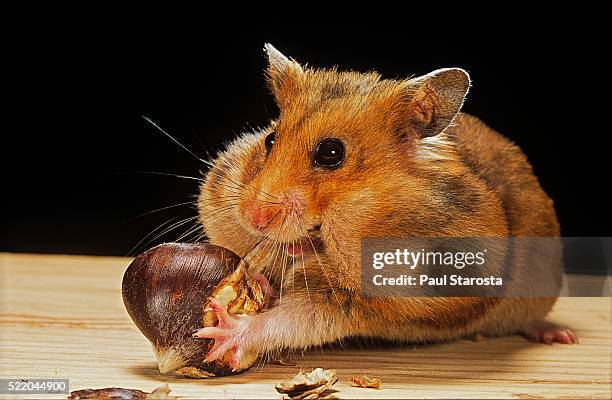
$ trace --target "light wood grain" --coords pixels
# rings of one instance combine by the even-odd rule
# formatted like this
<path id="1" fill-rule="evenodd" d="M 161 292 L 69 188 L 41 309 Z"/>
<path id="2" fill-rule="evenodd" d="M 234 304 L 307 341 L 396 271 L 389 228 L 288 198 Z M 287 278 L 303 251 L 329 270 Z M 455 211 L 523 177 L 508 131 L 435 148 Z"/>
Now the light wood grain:
<path id="1" fill-rule="evenodd" d="M 122 274 L 130 260 L 125 258 L 0 254 L 1 280 L 1 376 L 5 378 L 70 378 L 71 390 L 117 386 L 149 391 L 168 381 L 173 394 L 190 398 L 279 398 L 273 387 L 275 383 L 292 376 L 301 368 L 306 369 L 318 366 L 337 369 L 341 381 L 335 387 L 340 398 L 559 398 L 611 398 L 612 328 L 610 322 L 611 298 L 561 298 L 550 319 L 575 329 L 582 342 L 576 346 L 531 344 L 517 336 L 477 341 L 463 340 L 451 343 L 426 346 L 396 346 L 372 348 L 356 345 L 345 348 L 311 352 L 295 357 L 296 367 L 273 365 L 257 366 L 238 376 L 201 380 L 177 379 L 160 375 L 148 342 L 135 328 L 124 309 L 120 293 Z M 382 390 L 350 387 L 350 376 L 365 374 L 383 379 Z M 45 399 L 59 396 L 37 395 Z"/>

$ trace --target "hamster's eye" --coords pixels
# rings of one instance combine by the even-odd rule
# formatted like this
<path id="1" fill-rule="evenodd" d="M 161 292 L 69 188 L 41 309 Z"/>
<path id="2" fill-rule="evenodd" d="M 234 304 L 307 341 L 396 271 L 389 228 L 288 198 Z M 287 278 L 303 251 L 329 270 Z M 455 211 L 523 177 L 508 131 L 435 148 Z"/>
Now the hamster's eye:
<path id="1" fill-rule="evenodd" d="M 275 132 L 272 132 L 266 136 L 265 141 L 266 154 L 267 156 L 270 152 L 275 140 Z"/>
<path id="2" fill-rule="evenodd" d="M 314 152 L 313 163 L 315 166 L 333 169 L 337 168 L 343 163 L 345 150 L 344 145 L 338 138 L 326 138 L 318 143 Z"/>

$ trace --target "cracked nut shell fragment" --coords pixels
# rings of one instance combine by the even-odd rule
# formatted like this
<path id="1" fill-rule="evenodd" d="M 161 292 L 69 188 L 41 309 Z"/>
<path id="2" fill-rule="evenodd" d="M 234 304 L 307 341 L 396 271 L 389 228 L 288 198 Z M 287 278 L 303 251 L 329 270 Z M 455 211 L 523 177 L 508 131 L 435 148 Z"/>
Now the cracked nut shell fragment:
<path id="1" fill-rule="evenodd" d="M 135 389 L 130 389 L 113 387 L 98 389 L 85 389 L 71 392 L 67 400 L 176 400 L 177 397 L 169 395 L 170 390 L 167 384 L 166 384 L 159 387 L 150 393 Z"/>
<path id="2" fill-rule="evenodd" d="M 325 397 L 324 393 L 339 380 L 334 369 L 324 370 L 318 367 L 309 373 L 300 372 L 293 379 L 277 384 L 275 387 L 277 391 L 292 400 L 313 399 L 317 399 Z"/>
<path id="3" fill-rule="evenodd" d="M 138 328 L 152 343 L 161 373 L 197 378 L 205 378 L 235 373 L 229 365 L 229 355 L 220 360 L 208 363 L 204 362 L 205 356 L 214 343 L 211 339 L 195 339 L 192 334 L 201 327 L 217 325 L 215 314 L 208 308 L 208 301 L 211 296 L 228 307 L 228 312 L 233 315 L 246 314 L 252 315 L 262 310 L 264 303 L 264 296 L 259 285 L 247 277 L 246 264 L 236 254 L 225 248 L 209 244 L 165 243 L 140 254 L 130 265 L 124 274 L 122 288 L 124 304 L 130 316 Z M 257 359 L 243 360 L 245 365 L 251 366 Z"/>

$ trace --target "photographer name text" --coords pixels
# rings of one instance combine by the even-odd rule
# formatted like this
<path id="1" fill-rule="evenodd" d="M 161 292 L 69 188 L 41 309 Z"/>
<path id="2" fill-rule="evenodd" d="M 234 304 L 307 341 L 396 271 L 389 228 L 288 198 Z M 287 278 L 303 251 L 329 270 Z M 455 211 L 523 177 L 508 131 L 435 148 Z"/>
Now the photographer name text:
<path id="1" fill-rule="evenodd" d="M 500 277 L 488 276 L 490 277 L 464 277 L 456 274 L 448 275 L 444 275 L 433 277 L 423 274 L 417 276 L 407 275 L 403 275 L 396 277 L 387 277 L 379 274 L 373 276 L 373 283 L 377 286 L 499 286 L 503 285 L 503 279 Z"/>

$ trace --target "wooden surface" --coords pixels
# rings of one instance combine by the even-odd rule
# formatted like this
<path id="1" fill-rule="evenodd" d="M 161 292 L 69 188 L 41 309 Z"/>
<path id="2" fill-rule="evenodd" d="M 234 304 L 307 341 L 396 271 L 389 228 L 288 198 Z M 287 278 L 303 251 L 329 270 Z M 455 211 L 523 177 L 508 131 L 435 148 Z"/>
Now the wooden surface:
<path id="1" fill-rule="evenodd" d="M 334 387 L 339 398 L 420 398 L 584 398 L 611 398 L 611 298 L 561 298 L 550 319 L 568 325 L 576 330 L 581 342 L 578 346 L 532 344 L 517 336 L 477 341 L 466 340 L 438 345 L 367 348 L 354 345 L 347 348 L 310 352 L 294 359 L 298 366 L 267 365 L 254 367 L 242 375 L 206 380 L 177 379 L 160 375 L 149 344 L 133 325 L 123 307 L 120 292 L 122 274 L 130 260 L 125 258 L 0 254 L 2 310 L 0 316 L 1 332 L 0 375 L 4 378 L 69 378 L 71 390 L 117 386 L 149 391 L 168 381 L 173 395 L 202 398 L 279 398 L 273 384 L 294 375 L 301 368 L 323 367 L 337 369 L 340 380 Z M 382 390 L 350 387 L 350 376 L 364 373 L 382 379 Z M 56 395 L 37 395 L 42 398 L 63 397 Z"/>

